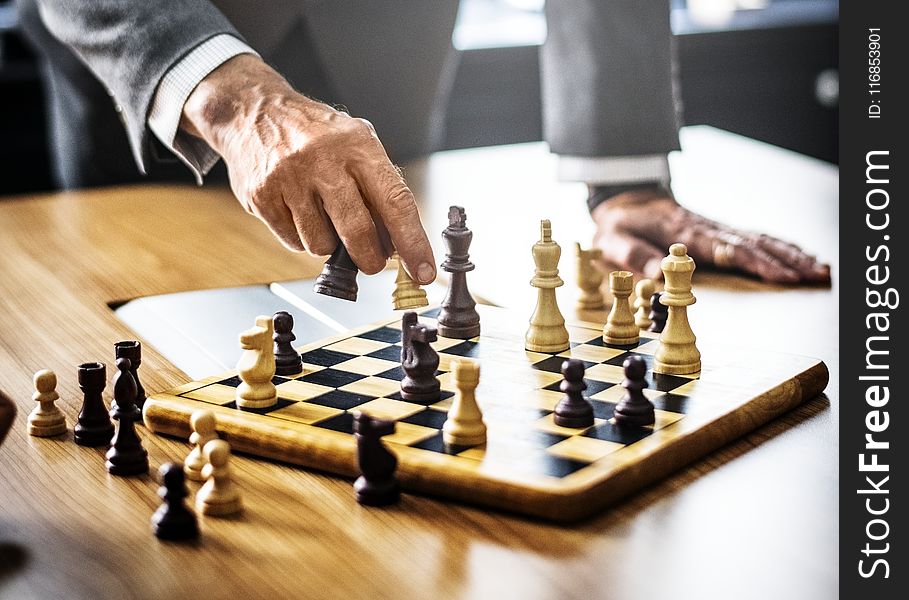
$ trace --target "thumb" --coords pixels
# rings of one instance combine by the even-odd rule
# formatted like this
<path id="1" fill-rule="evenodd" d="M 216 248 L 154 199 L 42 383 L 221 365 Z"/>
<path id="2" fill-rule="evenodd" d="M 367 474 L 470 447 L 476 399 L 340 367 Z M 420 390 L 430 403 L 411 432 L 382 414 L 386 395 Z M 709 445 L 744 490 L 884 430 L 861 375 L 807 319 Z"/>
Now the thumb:
<path id="1" fill-rule="evenodd" d="M 605 235 L 597 236 L 594 241 L 594 245 L 602 250 L 604 259 L 622 268 L 655 280 L 662 280 L 661 262 L 665 253 L 646 239 L 622 232 L 612 232 Z"/>

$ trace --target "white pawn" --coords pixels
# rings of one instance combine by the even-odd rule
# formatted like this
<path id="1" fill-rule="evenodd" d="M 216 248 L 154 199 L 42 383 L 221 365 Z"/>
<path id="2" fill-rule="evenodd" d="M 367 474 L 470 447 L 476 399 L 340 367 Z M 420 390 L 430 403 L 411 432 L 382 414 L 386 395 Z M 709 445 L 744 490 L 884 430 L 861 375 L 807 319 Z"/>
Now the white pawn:
<path id="1" fill-rule="evenodd" d="M 635 323 L 639 329 L 646 330 L 652 325 L 652 321 L 649 316 L 651 309 L 651 298 L 655 290 L 654 282 L 650 279 L 642 279 L 637 284 L 635 288 L 636 298 L 634 302 L 635 314 Z"/>
<path id="2" fill-rule="evenodd" d="M 275 375 L 276 367 L 273 344 L 274 325 L 272 316 L 257 316 L 256 325 L 240 334 L 240 342 L 243 352 L 237 365 L 238 375 L 242 381 L 236 390 L 236 405 L 240 408 L 266 408 L 277 404 L 277 392 L 272 380 Z"/>
<path id="3" fill-rule="evenodd" d="M 233 482 L 231 478 L 231 470 L 228 462 L 230 455 L 230 449 L 227 441 L 216 439 L 205 444 L 203 452 L 207 463 L 202 470 L 202 474 L 206 481 L 196 495 L 196 509 L 204 515 L 215 516 L 225 516 L 236 513 L 242 510 L 242 503 L 238 487 Z"/>
<path id="4" fill-rule="evenodd" d="M 448 417 L 443 426 L 443 440 L 446 444 L 462 446 L 474 446 L 484 444 L 487 438 L 487 428 L 482 418 L 482 414 L 476 400 L 475 390 L 479 382 L 479 376 L 480 368 L 478 363 L 466 360 L 452 361 L 452 374 L 457 388 L 457 392 L 448 413 Z"/>
<path id="5" fill-rule="evenodd" d="M 195 445 L 184 461 L 184 471 L 186 478 L 195 481 L 205 481 L 201 471 L 207 463 L 204 454 L 204 448 L 207 443 L 218 438 L 216 430 L 216 419 L 214 413 L 209 410 L 200 409 L 193 412 L 190 421 L 193 432 L 188 440 Z"/>
<path id="6" fill-rule="evenodd" d="M 28 433 L 33 436 L 42 437 L 49 437 L 64 434 L 67 430 L 67 426 L 64 413 L 53 403 L 60 398 L 55 390 L 57 383 L 55 372 L 48 370 L 40 370 L 34 374 L 34 385 L 36 389 L 32 397 L 34 401 L 40 403 L 30 413 L 27 420 L 28 426 Z"/>

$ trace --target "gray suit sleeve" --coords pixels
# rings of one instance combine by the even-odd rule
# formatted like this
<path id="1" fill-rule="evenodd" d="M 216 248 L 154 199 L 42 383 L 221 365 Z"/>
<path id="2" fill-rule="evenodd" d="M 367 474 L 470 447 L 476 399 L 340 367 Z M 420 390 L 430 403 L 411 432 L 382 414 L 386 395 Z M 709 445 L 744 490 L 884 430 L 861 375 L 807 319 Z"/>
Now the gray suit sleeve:
<path id="1" fill-rule="evenodd" d="M 141 170 L 151 157 L 152 136 L 147 126 L 146 120 L 156 88 L 168 69 L 194 48 L 211 37 L 223 33 L 240 36 L 224 15 L 206 0 L 39 0 L 41 18 L 49 31 L 62 42 L 71 48 L 105 86 L 112 97 L 126 129 L 132 150 Z"/>

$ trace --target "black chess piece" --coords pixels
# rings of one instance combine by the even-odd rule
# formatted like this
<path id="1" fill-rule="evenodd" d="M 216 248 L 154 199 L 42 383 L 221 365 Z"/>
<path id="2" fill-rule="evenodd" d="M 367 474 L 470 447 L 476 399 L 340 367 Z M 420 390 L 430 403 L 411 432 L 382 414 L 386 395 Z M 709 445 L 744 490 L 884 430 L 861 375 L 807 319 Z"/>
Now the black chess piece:
<path id="1" fill-rule="evenodd" d="M 555 407 L 554 421 L 556 425 L 571 428 L 582 428 L 591 427 L 594 423 L 593 405 L 582 395 L 587 386 L 584 380 L 585 367 L 582 361 L 575 359 L 568 359 L 562 363 L 561 371 L 564 378 L 559 387 L 565 395 Z"/>
<path id="2" fill-rule="evenodd" d="M 358 290 L 357 279 L 358 268 L 351 258 L 344 244 L 339 241 L 338 245 L 324 265 L 320 274 L 317 278 L 313 288 L 316 293 L 355 302 L 357 298 Z"/>
<path id="3" fill-rule="evenodd" d="M 136 400 L 134 406 L 136 421 L 141 423 L 141 409 L 144 404 L 146 398 L 144 389 L 138 377 L 138 369 L 141 363 L 141 343 L 138 341 L 131 340 L 129 341 L 122 341 L 114 343 L 115 355 L 115 360 L 121 358 L 125 358 L 129 360 L 131 365 L 130 371 L 136 383 L 137 389 Z M 111 413 L 117 410 L 115 399 L 111 404 Z"/>
<path id="4" fill-rule="evenodd" d="M 106 368 L 104 363 L 82 363 L 78 368 L 78 382 L 83 394 L 83 404 L 74 429 L 74 440 L 77 444 L 91 447 L 106 446 L 110 443 L 114 433 L 114 427 L 102 397 L 102 393 L 106 385 Z"/>
<path id="5" fill-rule="evenodd" d="M 668 315 L 668 307 L 661 302 L 661 292 L 655 292 L 651 297 L 651 312 L 649 313 L 649 317 L 652 323 L 648 330 L 652 332 L 661 333 L 665 326 Z"/>
<path id="6" fill-rule="evenodd" d="M 110 442 L 111 446 L 106 455 L 106 466 L 109 473 L 120 476 L 126 476 L 143 474 L 149 472 L 149 464 L 147 452 L 143 447 L 135 427 L 136 415 L 134 403 L 137 387 L 130 371 L 131 365 L 129 359 L 119 358 L 116 363 L 118 371 L 113 380 L 116 408 L 113 412 L 112 416 L 118 423 L 113 437 Z"/>
<path id="7" fill-rule="evenodd" d="M 358 467 L 362 474 L 354 483 L 356 500 L 361 504 L 372 506 L 384 506 L 397 502 L 400 497 L 400 487 L 395 474 L 397 459 L 381 441 L 382 436 L 394 434 L 397 424 L 390 420 L 380 420 L 358 411 L 353 416 L 353 428 L 357 444 Z"/>
<path id="8" fill-rule="evenodd" d="M 440 267 L 451 275 L 449 287 L 438 317 L 438 334 L 444 337 L 459 339 L 469 339 L 480 335 L 480 319 L 475 307 L 476 303 L 469 292 L 466 277 L 467 273 L 476 267 L 470 262 L 468 250 L 474 234 L 466 227 L 466 215 L 464 209 L 458 206 L 451 206 L 449 212 L 449 225 L 442 233 L 447 249 L 446 259 Z"/>
<path id="9" fill-rule="evenodd" d="M 654 404 L 643 394 L 643 389 L 647 388 L 648 384 L 645 378 L 647 367 L 646 362 L 639 356 L 631 356 L 623 362 L 625 378 L 621 384 L 626 391 L 614 410 L 614 420 L 617 425 L 630 425 L 643 426 L 655 424 Z"/>
<path id="10" fill-rule="evenodd" d="M 293 316 L 285 311 L 279 311 L 273 315 L 274 328 L 275 332 L 273 338 L 276 369 L 276 375 L 294 375 L 302 372 L 302 356 L 293 348 L 292 343 L 296 338 L 292 331 L 294 324 Z"/>
<path id="11" fill-rule="evenodd" d="M 152 530 L 155 536 L 163 540 L 185 540 L 198 538 L 199 532 L 196 514 L 186 506 L 185 499 L 188 494 L 182 465 L 174 463 L 165 463 L 159 469 L 159 475 L 162 484 L 157 493 L 165 501 L 154 513 L 151 519 Z"/>
<path id="12" fill-rule="evenodd" d="M 440 362 L 439 355 L 429 344 L 438 339 L 436 329 L 418 322 L 417 312 L 409 311 L 402 316 L 402 338 L 401 361 L 405 376 L 401 382 L 401 396 L 403 400 L 413 402 L 425 402 L 438 400 L 440 396 L 440 383 L 435 375 Z"/>

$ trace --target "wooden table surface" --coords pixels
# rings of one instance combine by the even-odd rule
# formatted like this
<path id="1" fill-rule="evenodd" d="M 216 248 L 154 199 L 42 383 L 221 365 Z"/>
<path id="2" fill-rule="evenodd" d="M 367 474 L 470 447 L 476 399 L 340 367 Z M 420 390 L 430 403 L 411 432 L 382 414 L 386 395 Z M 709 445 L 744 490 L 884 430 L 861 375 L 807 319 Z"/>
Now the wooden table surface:
<path id="1" fill-rule="evenodd" d="M 108 302 L 168 292 L 313 277 L 320 262 L 287 252 L 223 190 L 141 186 L 17 198 L 0 202 L 0 388 L 15 400 L 20 413 L 0 453 L 0 598 L 352 597 L 361 598 L 831 598 L 837 594 L 837 289 L 783 289 L 734 276 L 697 272 L 691 319 L 699 338 L 723 337 L 756 346 L 821 357 L 831 369 L 831 384 L 824 395 L 587 521 L 569 528 L 411 495 L 389 509 L 360 508 L 353 500 L 350 481 L 244 456 L 233 457 L 233 468 L 248 510 L 231 520 L 201 519 L 202 539 L 195 547 L 162 543 L 149 533 L 149 517 L 158 504 L 155 477 L 117 478 L 105 473 L 103 451 L 74 445 L 71 428 L 82 402 L 74 366 L 87 361 L 112 362 L 112 343 L 135 336 L 108 308 Z M 563 246 L 563 309 L 571 315 L 573 241 L 590 241 L 581 185 L 555 183 L 553 160 L 540 143 L 444 153 L 406 169 L 421 202 L 424 222 L 437 243 L 449 203 L 464 204 L 474 233 L 472 288 L 478 295 L 521 309 L 532 305 L 530 249 L 540 218 L 552 218 L 555 239 Z M 793 239 L 832 263 L 837 277 L 837 170 L 828 165 L 704 127 L 684 131 L 684 154 L 672 157 L 675 187 L 682 202 L 712 216 Z M 27 436 L 24 417 L 32 407 L 32 373 L 41 368 L 55 369 L 70 431 L 62 440 Z M 151 394 L 187 380 L 152 347 L 145 348 L 141 376 Z M 190 445 L 141 431 L 153 466 L 183 459 Z"/>

